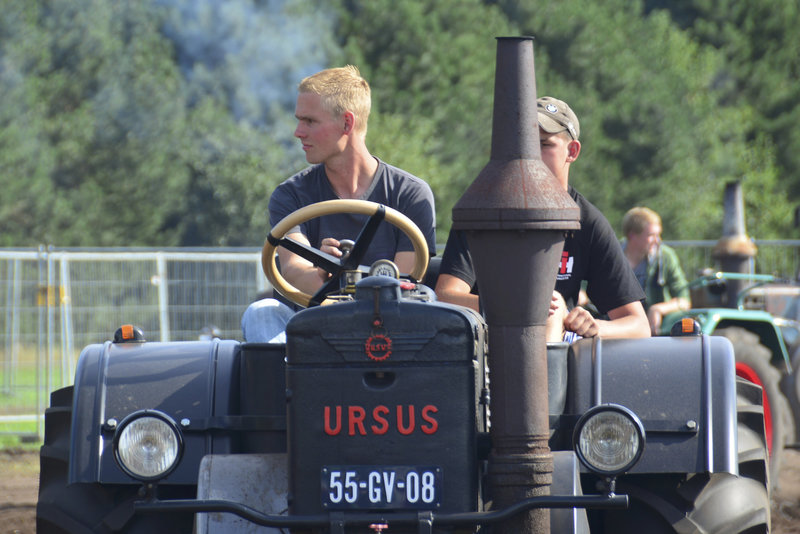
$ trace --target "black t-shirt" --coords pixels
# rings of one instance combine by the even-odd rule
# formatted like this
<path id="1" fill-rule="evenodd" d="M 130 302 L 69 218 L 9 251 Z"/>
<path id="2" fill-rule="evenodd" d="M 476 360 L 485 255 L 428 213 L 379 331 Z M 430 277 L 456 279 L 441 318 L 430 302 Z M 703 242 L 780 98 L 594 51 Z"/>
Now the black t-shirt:
<path id="1" fill-rule="evenodd" d="M 607 220 L 597 208 L 570 186 L 568 192 L 580 209 L 580 230 L 568 233 L 560 262 L 557 266 L 555 289 L 561 293 L 570 308 L 574 307 L 577 301 L 582 281 L 587 281 L 587 295 L 602 315 L 610 310 L 645 298 L 644 293 L 623 253 L 620 243 Z M 476 281 L 465 232 L 451 229 L 441 263 L 440 274 L 449 274 L 460 278 L 472 287 L 472 292 L 477 293 Z"/>

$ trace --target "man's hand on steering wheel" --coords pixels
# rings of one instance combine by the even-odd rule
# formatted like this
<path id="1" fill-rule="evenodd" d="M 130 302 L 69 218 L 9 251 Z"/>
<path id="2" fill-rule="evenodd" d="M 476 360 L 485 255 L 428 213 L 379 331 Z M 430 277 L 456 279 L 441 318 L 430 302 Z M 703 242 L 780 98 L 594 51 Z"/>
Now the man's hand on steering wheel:
<path id="1" fill-rule="evenodd" d="M 320 250 L 327 253 L 339 258 L 343 257 L 343 253 L 340 248 L 341 242 L 334 238 L 324 238 L 321 243 Z"/>
<path id="2" fill-rule="evenodd" d="M 320 250 L 337 258 L 341 258 L 344 254 L 340 248 L 341 244 L 340 241 L 334 238 L 324 238 L 321 243 Z M 322 283 L 326 282 L 331 278 L 331 274 L 323 269 L 318 267 L 316 269 Z"/>
<path id="3" fill-rule="evenodd" d="M 287 298 L 303 306 L 315 305 L 328 302 L 325 298 L 339 289 L 339 274 L 345 270 L 353 270 L 358 268 L 380 224 L 384 219 L 401 230 L 408 236 L 414 246 L 415 258 L 414 270 L 409 275 L 416 280 L 421 280 L 427 268 L 429 256 L 427 244 L 424 237 L 418 227 L 404 215 L 396 210 L 376 203 L 358 200 L 333 200 L 309 205 L 294 212 L 279 222 L 270 232 L 262 252 L 262 266 L 267 277 L 276 289 Z M 314 218 L 335 213 L 355 213 L 369 215 L 368 220 L 355 240 L 349 254 L 343 255 L 339 249 L 331 250 L 335 239 L 326 238 L 319 250 L 310 246 L 304 237 L 302 242 L 286 236 L 287 232 L 296 226 Z M 330 275 L 323 283 L 321 288 L 312 296 L 287 282 L 278 270 L 275 260 L 275 251 L 278 246 L 285 248 L 303 258 Z"/>

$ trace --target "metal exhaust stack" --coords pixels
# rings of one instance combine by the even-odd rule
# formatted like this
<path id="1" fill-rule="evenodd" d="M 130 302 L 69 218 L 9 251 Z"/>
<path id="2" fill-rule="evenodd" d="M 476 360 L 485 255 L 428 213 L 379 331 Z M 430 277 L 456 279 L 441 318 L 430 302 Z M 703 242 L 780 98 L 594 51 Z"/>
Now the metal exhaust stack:
<path id="1" fill-rule="evenodd" d="M 492 451 L 490 457 L 489 476 L 494 508 L 504 508 L 527 497 L 550 494 L 554 459 L 547 443 L 549 434 L 546 343 L 546 320 L 566 231 L 579 229 L 579 209 L 542 161 L 540 152 L 532 37 L 504 37 L 497 40 L 497 51 L 491 155 L 490 160 L 453 208 L 453 228 L 466 231 L 489 331 L 489 354 L 492 395 Z M 549 532 L 549 510 L 539 508 L 503 525 L 501 532 L 534 533 Z"/>
<path id="2" fill-rule="evenodd" d="M 744 208 L 742 191 L 740 182 L 730 182 L 726 184 L 724 195 L 724 212 L 722 236 L 713 249 L 712 257 L 720 262 L 721 271 L 747 274 L 752 272 L 751 261 L 756 255 L 757 249 L 752 240 L 746 235 L 744 217 Z M 730 307 L 736 307 L 738 294 L 747 284 L 747 280 L 727 280 L 726 305 Z"/>

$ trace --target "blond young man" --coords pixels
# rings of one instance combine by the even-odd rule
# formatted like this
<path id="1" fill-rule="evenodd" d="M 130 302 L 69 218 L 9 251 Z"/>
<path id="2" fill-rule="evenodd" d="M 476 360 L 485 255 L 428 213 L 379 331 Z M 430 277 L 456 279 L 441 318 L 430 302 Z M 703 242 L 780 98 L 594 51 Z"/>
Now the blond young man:
<path id="1" fill-rule="evenodd" d="M 270 225 L 274 226 L 287 215 L 307 205 L 332 199 L 359 199 L 373 201 L 396 209 L 414 221 L 426 238 L 430 251 L 435 252 L 435 211 L 433 194 L 427 183 L 405 171 L 387 164 L 371 154 L 366 145 L 367 124 L 371 108 L 371 93 L 369 85 L 355 66 L 327 69 L 303 79 L 299 85 L 295 113 L 297 124 L 294 134 L 300 141 L 310 166 L 281 183 L 274 191 L 269 202 Z M 312 246 L 336 257 L 341 257 L 340 242 L 345 239 L 355 240 L 367 217 L 348 214 L 337 214 L 311 220 L 291 230 L 286 237 Z M 285 324 L 295 311 L 273 299 L 265 299 L 251 305 L 241 320 L 245 341 L 282 342 Z M 393 260 L 401 272 L 412 272 L 414 262 L 412 242 L 400 231 L 384 221 L 380 226 L 362 262 L 368 265 L 379 259 Z M 282 274 L 287 281 L 305 293 L 314 294 L 322 285 L 329 275 L 308 261 L 280 247 L 278 256 Z"/>

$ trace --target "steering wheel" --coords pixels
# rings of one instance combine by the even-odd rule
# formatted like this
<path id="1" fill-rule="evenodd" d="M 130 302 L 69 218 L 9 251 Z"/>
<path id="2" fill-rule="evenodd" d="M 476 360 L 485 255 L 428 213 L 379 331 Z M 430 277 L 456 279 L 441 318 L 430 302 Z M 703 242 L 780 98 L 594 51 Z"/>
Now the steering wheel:
<path id="1" fill-rule="evenodd" d="M 427 243 L 421 231 L 412 220 L 395 209 L 371 201 L 338 199 L 320 202 L 306 206 L 293 212 L 280 221 L 269 233 L 262 251 L 262 268 L 268 280 L 284 297 L 304 307 L 332 303 L 326 297 L 339 289 L 339 275 L 342 271 L 357 269 L 369 246 L 381 221 L 385 220 L 403 232 L 411 241 L 414 248 L 415 262 L 413 270 L 408 276 L 417 281 L 422 279 L 428 266 L 429 254 Z M 352 249 L 346 258 L 338 258 L 315 248 L 285 237 L 291 229 L 303 223 L 318 217 L 342 213 L 366 214 L 369 218 L 356 239 Z M 313 296 L 303 292 L 293 286 L 282 276 L 277 267 L 275 253 L 277 246 L 281 246 L 299 255 L 329 273 L 331 277 Z"/>

